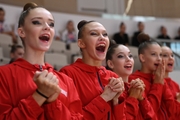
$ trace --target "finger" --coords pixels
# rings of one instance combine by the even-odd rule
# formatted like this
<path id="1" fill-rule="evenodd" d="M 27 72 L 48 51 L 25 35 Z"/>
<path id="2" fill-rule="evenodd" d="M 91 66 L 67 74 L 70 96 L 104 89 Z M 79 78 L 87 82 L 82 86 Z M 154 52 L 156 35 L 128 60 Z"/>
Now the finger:
<path id="1" fill-rule="evenodd" d="M 49 72 L 46 77 L 46 78 L 49 82 L 53 77 L 55 75 L 51 72 Z"/>
<path id="2" fill-rule="evenodd" d="M 116 78 L 111 78 L 111 79 L 108 85 L 111 87 L 112 87 L 116 84 L 117 84 Z"/>
<path id="3" fill-rule="evenodd" d="M 134 85 L 135 81 L 136 80 L 132 80 L 130 83 L 130 87 L 132 87 Z"/>
<path id="4" fill-rule="evenodd" d="M 50 80 L 52 84 L 58 85 L 59 81 L 60 80 L 58 80 L 56 75 L 53 75 L 52 79 Z"/>
<path id="5" fill-rule="evenodd" d="M 113 84 L 113 83 L 115 79 L 114 77 L 113 77 L 109 79 L 109 85 Z"/>
<path id="6" fill-rule="evenodd" d="M 36 71 L 34 75 L 33 80 L 36 81 L 36 78 L 40 77 L 38 76 L 43 72 L 37 71 Z"/>
<path id="7" fill-rule="evenodd" d="M 121 88 L 113 89 L 113 92 L 123 92 L 124 91 L 124 87 L 119 87 Z"/>
<path id="8" fill-rule="evenodd" d="M 114 89 L 112 90 L 117 89 L 124 87 L 124 84 L 120 82 L 111 87 L 111 89 Z"/>
<path id="9" fill-rule="evenodd" d="M 43 70 L 41 74 L 40 74 L 38 78 L 41 79 L 45 79 L 46 75 L 47 77 L 48 71 L 47 70 Z"/>
<path id="10" fill-rule="evenodd" d="M 134 80 L 134 82 L 132 86 L 134 88 L 135 88 L 140 85 L 141 85 L 141 83 L 139 79 L 135 79 L 137 80 Z"/>

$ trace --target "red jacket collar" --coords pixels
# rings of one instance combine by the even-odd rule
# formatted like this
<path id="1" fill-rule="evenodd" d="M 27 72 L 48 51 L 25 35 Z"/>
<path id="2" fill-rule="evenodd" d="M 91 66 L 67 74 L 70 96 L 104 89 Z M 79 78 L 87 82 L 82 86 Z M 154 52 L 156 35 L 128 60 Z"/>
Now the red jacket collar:
<path id="1" fill-rule="evenodd" d="M 44 69 L 45 69 L 49 71 L 49 70 L 53 70 L 53 68 L 50 64 L 46 63 L 44 64 L 46 65 L 42 65 L 34 64 L 34 65 L 25 60 L 21 58 L 19 59 L 18 59 L 12 63 L 11 64 L 20 66 L 20 67 L 31 70 L 40 70 L 40 65 L 44 71 Z"/>
<path id="2" fill-rule="evenodd" d="M 134 73 L 133 72 L 133 76 L 137 76 L 138 77 L 143 78 L 148 81 L 151 82 L 153 81 L 153 74 L 149 73 L 145 73 L 141 72 L 138 70 Z"/>
<path id="3" fill-rule="evenodd" d="M 83 60 L 79 58 L 79 59 L 76 60 L 74 64 L 73 62 L 73 65 L 79 68 L 84 71 L 94 73 L 95 72 L 99 72 L 97 71 L 101 70 L 105 71 L 106 70 L 105 67 L 101 66 L 102 67 L 91 66 L 87 64 L 86 64 L 82 61 Z"/>

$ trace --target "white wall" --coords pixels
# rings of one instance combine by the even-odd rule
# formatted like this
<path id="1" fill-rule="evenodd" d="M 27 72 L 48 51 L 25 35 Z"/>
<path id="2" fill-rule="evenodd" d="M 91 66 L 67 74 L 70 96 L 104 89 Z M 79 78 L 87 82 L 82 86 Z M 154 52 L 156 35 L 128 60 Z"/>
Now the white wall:
<path id="1" fill-rule="evenodd" d="M 180 85 L 180 76 L 179 78 L 180 71 L 178 70 L 176 70 L 174 71 L 169 74 L 171 78 L 175 81 Z"/>
<path id="2" fill-rule="evenodd" d="M 108 19 L 104 19 L 100 17 L 83 16 L 81 15 L 68 14 L 53 12 L 52 13 L 55 19 L 55 29 L 59 31 L 64 29 L 67 21 L 69 20 L 73 20 L 77 26 L 77 23 L 81 20 L 95 20 L 103 24 L 107 30 L 110 36 L 111 35 L 118 31 L 120 22 L 122 22 L 122 20 Z M 145 33 L 147 33 L 152 37 L 156 37 L 159 33 L 159 29 L 161 25 L 165 25 L 163 26 L 167 27 L 169 36 L 173 38 L 177 35 L 177 30 L 180 26 L 180 22 L 179 21 L 171 20 L 164 20 L 158 21 L 160 20 L 156 20 L 152 21 L 146 21 L 145 24 Z M 2 7 L 5 9 L 6 13 L 6 22 L 9 24 L 17 24 L 18 18 L 20 13 L 22 9 L 21 7 L 11 6 L 3 4 L 0 4 L 0 7 Z M 137 21 L 131 20 L 127 20 L 125 21 L 124 21 L 127 27 L 127 33 L 130 35 L 128 36 L 132 36 L 135 30 L 137 30 Z"/>

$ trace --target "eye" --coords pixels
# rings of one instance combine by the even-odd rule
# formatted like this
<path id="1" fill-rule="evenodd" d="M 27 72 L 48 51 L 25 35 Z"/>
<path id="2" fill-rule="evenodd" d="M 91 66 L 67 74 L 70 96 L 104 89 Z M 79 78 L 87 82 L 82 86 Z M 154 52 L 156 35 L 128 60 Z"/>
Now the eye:
<path id="1" fill-rule="evenodd" d="M 123 58 L 125 56 L 121 55 L 116 56 L 119 58 Z"/>
<path id="2" fill-rule="evenodd" d="M 133 58 L 133 55 L 131 54 L 130 53 L 129 58 Z"/>
<path id="3" fill-rule="evenodd" d="M 161 55 L 164 57 L 168 57 L 168 55 L 166 54 Z"/>
<path id="4" fill-rule="evenodd" d="M 109 35 L 106 33 L 103 34 L 104 38 L 105 37 Z"/>
<path id="5" fill-rule="evenodd" d="M 97 35 L 97 33 L 93 32 L 91 32 L 90 35 Z"/>
<path id="6" fill-rule="evenodd" d="M 157 55 L 155 53 L 151 53 L 152 57 L 153 56 Z"/>
<path id="7" fill-rule="evenodd" d="M 174 57 L 173 53 L 172 55 L 171 53 L 171 57 Z"/>
<path id="8" fill-rule="evenodd" d="M 54 23 L 53 22 L 49 24 L 50 27 L 54 27 Z"/>
<path id="9" fill-rule="evenodd" d="M 37 25 L 42 24 L 38 21 L 33 21 L 31 22 L 35 25 Z"/>

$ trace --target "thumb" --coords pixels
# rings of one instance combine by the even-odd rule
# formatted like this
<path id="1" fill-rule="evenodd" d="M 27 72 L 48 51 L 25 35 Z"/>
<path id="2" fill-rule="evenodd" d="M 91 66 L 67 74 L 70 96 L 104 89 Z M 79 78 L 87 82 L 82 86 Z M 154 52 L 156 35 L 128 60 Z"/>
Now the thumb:
<path id="1" fill-rule="evenodd" d="M 180 96 L 179 95 L 178 91 L 176 94 L 176 97 Z"/>
<path id="2" fill-rule="evenodd" d="M 34 75 L 33 80 L 36 81 L 36 78 L 40 76 L 39 75 L 43 72 L 37 71 L 36 71 Z"/>

